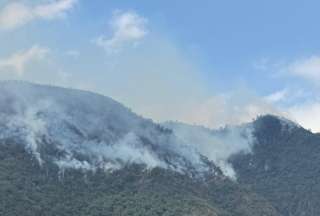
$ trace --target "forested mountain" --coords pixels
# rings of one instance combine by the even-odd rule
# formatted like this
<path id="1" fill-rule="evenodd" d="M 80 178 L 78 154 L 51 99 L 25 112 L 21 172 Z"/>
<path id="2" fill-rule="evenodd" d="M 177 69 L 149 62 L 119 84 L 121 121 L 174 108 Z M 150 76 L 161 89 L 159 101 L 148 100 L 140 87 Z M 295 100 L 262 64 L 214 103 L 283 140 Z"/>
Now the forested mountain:
<path id="1" fill-rule="evenodd" d="M 320 208 L 318 204 L 320 169 L 317 164 L 320 160 L 320 136 L 312 133 L 290 121 L 276 116 L 263 116 L 246 125 L 232 126 L 215 130 L 173 122 L 160 125 L 137 115 L 119 103 L 107 97 L 88 92 L 33 84 L 22 82 L 0 82 L 0 215 L 122 215 L 177 215 L 260 216 L 319 215 Z"/>
<path id="2" fill-rule="evenodd" d="M 297 216 L 307 215 L 310 216 L 320 215 L 320 169 L 319 165 L 320 161 L 320 134 L 314 134 L 303 128 L 293 124 L 284 125 L 281 119 L 270 116 L 264 116 L 254 122 L 255 129 L 254 134 L 256 141 L 251 154 L 243 155 L 238 155 L 231 160 L 238 176 L 237 180 L 239 184 L 248 185 L 251 189 L 269 200 L 276 209 L 284 215 Z"/>

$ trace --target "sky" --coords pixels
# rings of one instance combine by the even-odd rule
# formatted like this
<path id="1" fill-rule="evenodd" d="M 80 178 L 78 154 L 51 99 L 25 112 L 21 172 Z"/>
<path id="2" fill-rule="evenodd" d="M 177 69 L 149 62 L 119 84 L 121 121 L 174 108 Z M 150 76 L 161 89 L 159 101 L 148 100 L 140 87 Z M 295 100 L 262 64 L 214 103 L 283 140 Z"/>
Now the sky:
<path id="1" fill-rule="evenodd" d="M 256 1 L 252 0 L 234 1 L 203 0 L 199 1 L 165 0 L 145 1 L 109 0 L 0 0 L 0 80 L 23 80 L 39 83 L 93 91 L 115 99 L 139 114 L 158 122 L 174 120 L 216 128 L 228 124 L 237 124 L 250 121 L 257 116 L 269 113 L 284 116 L 315 132 L 320 132 L 320 28 L 318 27 L 320 2 L 315 0 L 296 1 L 282 0 Z"/>

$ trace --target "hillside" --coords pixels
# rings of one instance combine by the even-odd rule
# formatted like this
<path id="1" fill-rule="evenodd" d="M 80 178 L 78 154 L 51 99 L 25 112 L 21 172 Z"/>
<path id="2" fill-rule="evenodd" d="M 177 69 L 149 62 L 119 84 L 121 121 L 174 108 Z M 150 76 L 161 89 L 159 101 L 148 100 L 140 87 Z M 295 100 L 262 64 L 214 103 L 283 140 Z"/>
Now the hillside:
<path id="1" fill-rule="evenodd" d="M 280 215 L 266 199 L 226 176 L 220 166 L 197 150 L 197 147 L 180 138 L 171 130 L 138 116 L 125 107 L 109 98 L 88 92 L 16 82 L 5 82 L 0 85 L 0 210 L 0 215 L 87 215 L 201 215 L 240 216 L 257 215 L 276 216 Z"/>
<path id="2" fill-rule="evenodd" d="M 298 216 L 304 215 L 311 216 L 320 215 L 320 203 L 319 199 L 320 191 L 320 138 L 319 134 L 314 134 L 297 125 L 292 124 L 284 125 L 280 119 L 273 116 L 264 116 L 254 121 L 256 143 L 253 148 L 252 154 L 242 155 L 233 158 L 233 165 L 238 175 L 238 181 L 240 184 L 247 185 L 252 189 L 270 201 L 283 215 Z"/>
<path id="3" fill-rule="evenodd" d="M 299 216 L 303 215 L 312 216 L 320 215 L 320 203 L 318 198 L 320 194 L 320 170 L 319 166 L 320 160 L 320 135 L 308 131 L 292 121 L 279 117 L 271 115 L 267 115 L 259 117 L 251 123 L 245 125 L 228 127 L 217 130 L 212 130 L 202 127 L 173 122 L 164 124 L 172 129 L 177 135 L 185 137 L 195 140 L 197 144 L 201 146 L 209 140 L 213 145 L 217 145 L 217 137 L 230 137 L 230 132 L 240 127 L 250 128 L 252 135 L 251 144 L 245 148 L 239 139 L 228 142 L 224 142 L 219 150 L 233 146 L 232 150 L 226 159 L 228 167 L 232 168 L 238 184 L 251 190 L 268 200 L 275 209 L 284 216 Z M 241 147 L 243 151 L 238 151 L 234 152 L 235 146 Z"/>
<path id="4" fill-rule="evenodd" d="M 20 215 L 49 215 L 86 215 L 164 215 L 203 215 L 236 216 L 260 215 L 275 216 L 279 215 L 267 201 L 250 191 L 225 178 L 212 178 L 205 182 L 200 182 L 181 174 L 159 168 L 147 171 L 138 166 L 129 166 L 109 174 L 102 171 L 84 173 L 78 170 L 67 170 L 63 176 L 59 176 L 58 169 L 54 164 L 40 168 L 37 161 L 31 160 L 29 154 L 17 146 L 11 144 L 5 145 L 1 144 L 0 177 L 0 215 Z"/>
<path id="5" fill-rule="evenodd" d="M 261 216 L 299 216 L 303 215 L 316 216 L 320 214 L 320 203 L 318 197 L 320 193 L 320 134 L 314 134 L 291 121 L 280 117 L 269 115 L 259 117 L 251 123 L 238 126 L 230 126 L 216 130 L 174 122 L 168 122 L 160 125 L 137 115 L 119 103 L 107 97 L 88 92 L 33 84 L 22 82 L 1 82 L 0 89 L 0 215 L 174 215 Z"/>

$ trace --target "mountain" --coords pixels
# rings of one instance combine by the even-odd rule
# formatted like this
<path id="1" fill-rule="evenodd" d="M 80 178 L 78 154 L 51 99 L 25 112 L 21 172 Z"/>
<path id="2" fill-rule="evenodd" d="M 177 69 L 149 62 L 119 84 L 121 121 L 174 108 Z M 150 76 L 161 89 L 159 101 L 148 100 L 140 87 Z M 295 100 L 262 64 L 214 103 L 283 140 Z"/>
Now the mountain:
<path id="1" fill-rule="evenodd" d="M 203 127 L 174 122 L 168 122 L 161 125 L 137 115 L 121 104 L 110 98 L 90 92 L 21 82 L 0 82 L 0 215 L 53 215 L 169 215 L 258 216 L 320 216 L 320 202 L 318 198 L 320 194 L 320 135 L 312 133 L 293 122 L 284 118 L 271 115 L 260 116 L 251 123 L 214 130 Z"/>
<path id="2" fill-rule="evenodd" d="M 313 216 L 320 215 L 320 202 L 319 198 L 320 194 L 320 135 L 312 133 L 299 126 L 287 121 L 271 116 L 264 116 L 259 118 L 253 123 L 255 128 L 254 132 L 254 136 L 256 140 L 252 150 L 252 154 L 241 154 L 237 155 L 231 160 L 238 177 L 237 180 L 239 184 L 246 185 L 259 194 L 269 200 L 276 209 L 285 216 L 304 216 L 302 215 Z"/>
<path id="3" fill-rule="evenodd" d="M 89 92 L 27 83 L 26 82 L 0 82 L 0 215 L 12 216 L 21 215 L 69 215 L 100 215 L 184 215 L 253 216 L 276 216 L 280 215 L 268 200 L 250 188 L 237 182 L 224 166 L 230 166 L 229 162 L 225 161 L 230 152 L 221 157 L 219 151 L 212 155 L 206 153 L 204 144 L 200 147 L 191 140 L 183 139 L 170 129 L 138 116 L 119 103 L 109 98 Z M 231 139 L 241 138 L 243 143 L 247 138 L 246 129 L 234 135 L 227 135 Z M 223 142 L 223 136 L 216 141 Z"/>
<path id="4" fill-rule="evenodd" d="M 318 198 L 320 194 L 320 135 L 312 133 L 292 121 L 272 115 L 261 116 L 250 123 L 213 130 L 203 127 L 174 122 L 168 122 L 161 125 L 137 115 L 121 104 L 110 98 L 90 92 L 21 82 L 0 82 L 0 215 L 91 215 L 174 215 L 261 216 L 315 216 L 320 215 L 320 202 Z"/>
<path id="5" fill-rule="evenodd" d="M 198 126 L 194 126 L 173 122 L 166 123 L 165 125 L 175 131 L 178 136 L 185 137 L 195 140 L 199 145 L 208 141 L 216 144 L 216 137 L 228 137 L 228 131 L 236 131 L 240 128 L 250 128 L 251 133 L 251 142 L 247 149 L 239 140 L 235 140 L 231 139 L 232 151 L 227 155 L 226 160 L 228 165 L 233 171 L 238 184 L 249 189 L 264 198 L 283 216 L 313 216 L 320 215 L 320 203 L 319 199 L 320 193 L 320 135 L 310 132 L 294 122 L 281 117 L 269 115 L 259 117 L 252 122 L 241 126 L 234 126 L 222 128 L 218 130 L 212 130 Z M 218 148 L 222 149 L 231 147 L 229 142 L 223 142 L 223 146 Z M 234 152 L 234 146 L 239 146 L 238 151 Z"/>
<path id="6" fill-rule="evenodd" d="M 40 165 L 53 162 L 62 170 L 73 168 L 90 171 L 101 169 L 108 171 L 120 169 L 128 163 L 134 163 L 143 165 L 147 168 L 162 167 L 185 173 L 198 173 L 211 170 L 215 166 L 210 166 L 198 153 L 177 139 L 171 131 L 135 114 L 119 103 L 109 98 L 88 92 L 36 85 L 28 83 L 7 82 L 1 84 L 0 89 L 0 134 L 0 139 L 19 143 L 38 161 Z"/>

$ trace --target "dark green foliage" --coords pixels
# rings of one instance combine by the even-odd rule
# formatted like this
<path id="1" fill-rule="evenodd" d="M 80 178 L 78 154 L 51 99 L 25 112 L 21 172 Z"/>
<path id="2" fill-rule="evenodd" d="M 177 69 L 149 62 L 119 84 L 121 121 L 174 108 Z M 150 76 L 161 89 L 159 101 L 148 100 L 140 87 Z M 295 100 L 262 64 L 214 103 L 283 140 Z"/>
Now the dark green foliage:
<path id="1" fill-rule="evenodd" d="M 239 183 L 247 185 L 252 189 L 270 201 L 275 208 L 285 216 L 320 216 L 320 136 L 312 133 L 300 127 L 291 127 L 287 125 L 282 125 L 278 118 L 271 116 L 264 116 L 255 121 L 255 135 L 257 139 L 253 150 L 253 154 L 247 155 L 238 155 L 232 160 L 239 177 L 238 179 Z"/>
<path id="2" fill-rule="evenodd" d="M 196 180 L 177 173 L 160 169 L 149 171 L 145 170 L 141 167 L 133 165 L 112 173 L 107 173 L 100 171 L 93 173 L 83 173 L 79 171 L 66 171 L 62 174 L 55 165 L 46 163 L 41 168 L 21 146 L 10 143 L 1 143 L 0 148 L 0 215 L 11 216 L 57 216 L 111 216 L 130 215 L 134 216 L 143 215 L 184 216 L 188 215 L 193 216 L 262 216 L 275 216 L 279 215 L 268 202 L 254 193 L 223 177 L 211 177 L 207 179 Z"/>

